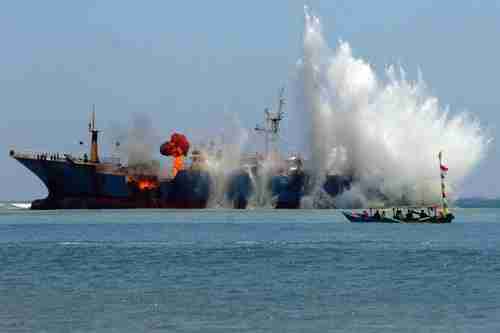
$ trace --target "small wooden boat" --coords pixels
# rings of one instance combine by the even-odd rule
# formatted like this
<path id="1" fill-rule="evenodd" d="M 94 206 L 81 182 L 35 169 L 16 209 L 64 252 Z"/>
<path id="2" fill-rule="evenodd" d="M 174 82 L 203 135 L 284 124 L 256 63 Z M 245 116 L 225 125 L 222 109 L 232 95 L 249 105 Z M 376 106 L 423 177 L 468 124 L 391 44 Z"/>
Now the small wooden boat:
<path id="1" fill-rule="evenodd" d="M 395 217 L 379 216 L 381 217 L 371 215 L 363 214 L 352 212 L 343 211 L 342 213 L 350 222 L 355 223 L 431 223 L 436 224 L 447 223 L 451 223 L 454 218 L 454 214 L 449 213 L 446 215 L 442 215 L 419 217 L 415 217 L 409 218 L 403 217 L 399 218 Z"/>
<path id="2" fill-rule="evenodd" d="M 383 215 L 379 217 L 377 216 L 372 216 L 364 214 L 360 214 L 352 212 L 343 211 L 342 213 L 350 222 L 357 223 L 400 223 L 401 221 L 389 217 L 383 216 Z"/>
<path id="3" fill-rule="evenodd" d="M 451 223 L 455 217 L 449 210 L 448 206 L 445 182 L 448 167 L 443 164 L 442 157 L 442 152 L 438 153 L 441 183 L 441 209 L 438 213 L 438 205 L 427 208 L 428 212 L 426 214 L 423 208 L 419 212 L 413 207 L 406 207 L 407 211 L 407 214 L 403 214 L 403 207 L 399 207 L 393 208 L 393 218 L 387 217 L 383 208 L 382 209 L 382 214 L 379 213 L 379 208 L 376 208 L 377 210 L 375 214 L 371 215 L 372 209 L 370 207 L 370 215 L 366 210 L 362 214 L 344 211 L 342 213 L 350 222 L 361 223 L 430 223 L 434 224 Z"/>

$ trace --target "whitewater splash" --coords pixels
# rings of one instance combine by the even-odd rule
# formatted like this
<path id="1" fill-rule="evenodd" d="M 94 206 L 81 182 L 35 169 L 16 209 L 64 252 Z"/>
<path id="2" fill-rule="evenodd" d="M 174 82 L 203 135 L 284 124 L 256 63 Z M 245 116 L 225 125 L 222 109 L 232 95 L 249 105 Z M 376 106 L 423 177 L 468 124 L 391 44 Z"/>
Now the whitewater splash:
<path id="1" fill-rule="evenodd" d="M 450 169 L 448 181 L 451 194 L 457 190 L 464 179 L 485 155 L 488 141 L 476 120 L 465 114 L 450 115 L 448 109 L 440 106 L 437 98 L 430 95 L 420 73 L 416 82 L 406 80 L 404 69 L 390 66 L 385 69 L 385 79 L 378 78 L 372 67 L 362 59 L 354 57 L 349 43 L 340 40 L 335 50 L 330 49 L 324 38 L 319 18 L 310 14 L 306 7 L 305 15 L 304 54 L 297 66 L 298 72 L 292 113 L 299 118 L 303 129 L 303 133 L 293 133 L 303 137 L 306 149 L 311 152 L 311 167 L 319 185 L 327 174 L 340 174 L 352 176 L 354 180 L 353 187 L 335 200 L 335 206 L 341 207 L 382 202 L 430 203 L 438 202 L 440 194 L 438 152 L 443 151 Z"/>

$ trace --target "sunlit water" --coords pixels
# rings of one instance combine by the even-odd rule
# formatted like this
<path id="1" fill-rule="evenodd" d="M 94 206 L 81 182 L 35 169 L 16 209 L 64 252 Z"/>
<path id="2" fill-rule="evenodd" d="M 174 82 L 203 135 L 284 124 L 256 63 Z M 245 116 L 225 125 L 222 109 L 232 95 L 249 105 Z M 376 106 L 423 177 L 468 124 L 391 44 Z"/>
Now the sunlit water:
<path id="1" fill-rule="evenodd" d="M 500 324 L 500 210 L 457 210 L 457 221 L 448 225 L 425 225 L 351 224 L 344 220 L 338 211 L 326 210 L 279 211 L 265 210 L 236 211 L 218 210 L 192 211 L 163 211 L 157 210 L 35 212 L 0 208 L 0 332 L 371 332 L 496 332 Z"/>

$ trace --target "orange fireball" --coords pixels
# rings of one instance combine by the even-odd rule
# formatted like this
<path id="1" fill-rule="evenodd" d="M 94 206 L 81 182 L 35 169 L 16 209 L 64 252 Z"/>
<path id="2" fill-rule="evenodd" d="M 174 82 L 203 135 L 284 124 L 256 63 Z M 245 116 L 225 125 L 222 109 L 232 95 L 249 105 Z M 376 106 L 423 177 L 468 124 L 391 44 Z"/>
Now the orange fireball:
<path id="1" fill-rule="evenodd" d="M 178 133 L 173 133 L 170 140 L 162 144 L 160 148 L 160 152 L 162 155 L 175 157 L 174 158 L 172 169 L 172 177 L 175 177 L 179 171 L 183 170 L 184 166 L 184 158 L 188 153 L 190 148 L 190 144 L 186 137 L 182 134 Z"/>

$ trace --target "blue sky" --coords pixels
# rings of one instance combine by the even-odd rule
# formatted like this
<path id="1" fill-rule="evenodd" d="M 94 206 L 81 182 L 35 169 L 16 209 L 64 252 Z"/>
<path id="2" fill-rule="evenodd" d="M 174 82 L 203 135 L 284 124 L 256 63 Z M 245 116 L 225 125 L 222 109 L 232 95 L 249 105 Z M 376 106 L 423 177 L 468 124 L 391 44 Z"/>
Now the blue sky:
<path id="1" fill-rule="evenodd" d="M 261 109 L 275 100 L 278 88 L 288 80 L 301 53 L 303 24 L 303 5 L 307 4 L 322 18 L 326 37 L 333 46 L 339 38 L 350 42 L 355 54 L 370 62 L 380 74 L 386 64 L 399 63 L 405 67 L 409 76 L 415 78 L 419 67 L 434 94 L 454 112 L 467 110 L 479 118 L 492 137 L 498 138 L 500 57 L 500 1 L 459 2 L 413 1 L 298 1 L 292 0 L 256 1 L 157 1 L 139 2 L 117 1 L 19 1 L 3 1 L 0 7 L 0 99 L 2 120 L 0 124 L 0 200 L 37 198 L 46 194 L 43 186 L 29 171 L 7 156 L 9 149 L 53 151 L 78 151 L 77 141 L 87 138 L 86 127 L 91 103 L 97 104 L 99 125 L 104 128 L 117 121 L 127 123 L 135 113 L 146 113 L 166 136 L 174 129 L 189 133 L 203 133 L 208 128 L 217 128 L 226 111 L 236 112 L 243 124 L 251 127 L 261 118 Z M 495 142 L 490 147 L 489 156 L 467 181 L 462 192 L 466 195 L 500 196 L 498 149 Z"/>

